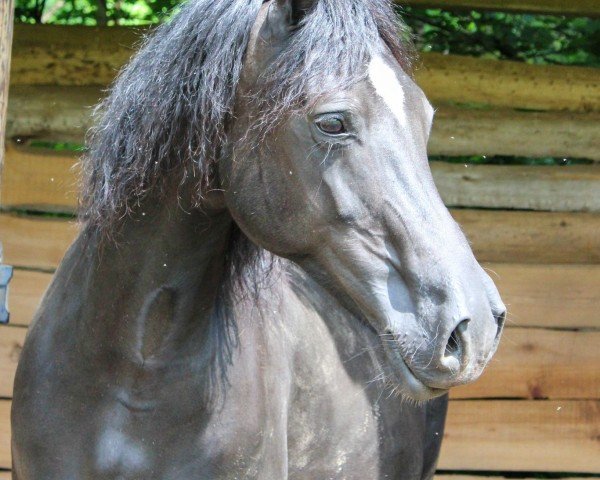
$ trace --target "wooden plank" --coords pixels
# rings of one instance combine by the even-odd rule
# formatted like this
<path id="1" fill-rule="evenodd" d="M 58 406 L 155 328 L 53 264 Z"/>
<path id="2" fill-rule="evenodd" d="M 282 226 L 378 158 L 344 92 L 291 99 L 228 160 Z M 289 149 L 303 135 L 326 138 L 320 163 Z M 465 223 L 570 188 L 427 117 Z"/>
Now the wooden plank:
<path id="1" fill-rule="evenodd" d="M 450 405 L 447 427 L 439 465 L 440 469 L 448 470 L 568 472 L 600 473 L 600 401 L 477 401 L 453 401 Z"/>
<path id="2" fill-rule="evenodd" d="M 0 474 L 0 480 L 10 480 L 12 479 L 10 471 L 1 471 Z"/>
<path id="3" fill-rule="evenodd" d="M 561 213 L 465 210 L 451 210 L 452 214 L 464 230 L 478 259 L 483 262 L 536 264 L 559 264 L 600 263 L 600 215 L 581 213 Z"/>
<path id="4" fill-rule="evenodd" d="M 475 207 L 542 210 L 551 211 L 579 211 L 600 212 L 600 165 L 558 167 L 474 165 L 452 164 L 432 161 L 431 167 L 439 190 L 447 206 L 455 207 Z M 78 178 L 79 170 L 75 166 L 79 154 L 71 152 L 55 152 L 39 149 L 16 147 L 11 141 L 7 146 L 7 155 L 0 199 L 0 204 L 5 208 L 26 208 L 39 211 L 75 212 L 77 204 Z"/>
<path id="5" fill-rule="evenodd" d="M 600 341 L 600 331 L 577 332 L 548 330 L 536 328 L 506 328 L 498 352 L 480 379 L 472 384 L 451 390 L 452 398 L 515 398 L 538 399 L 600 399 L 600 357 L 597 352 Z"/>
<path id="6" fill-rule="evenodd" d="M 11 437 L 10 416 L 11 402 L 7 400 L 0 400 L 0 468 L 5 469 L 11 469 L 11 449 L 10 447 Z"/>
<path id="7" fill-rule="evenodd" d="M 466 210 L 452 210 L 452 214 L 461 225 L 467 236 L 478 259 L 483 262 L 539 264 L 573 264 L 600 263 L 600 214 L 583 214 Z M 43 269 L 54 269 L 76 235 L 77 227 L 75 223 L 57 219 L 23 217 L 0 214 L 0 229 L 4 243 L 5 261 L 16 266 Z"/>
<path id="8" fill-rule="evenodd" d="M 596 113 L 562 112 L 528 112 L 496 108 L 492 109 L 467 109 L 438 104 L 428 148 L 430 155 L 460 156 L 465 155 L 501 155 L 514 156 L 600 159 L 600 139 L 598 133 L 600 115 Z"/>
<path id="9" fill-rule="evenodd" d="M 441 474 L 439 473 L 435 475 L 434 480 L 504 480 L 508 477 L 503 476 L 501 472 L 489 472 L 488 474 L 470 475 L 446 473 Z M 551 477 L 557 480 L 581 480 L 581 477 L 557 476 L 553 476 Z M 594 476 L 586 476 L 586 480 L 598 480 L 600 477 Z M 535 479 L 535 477 L 525 478 L 517 477 L 521 480 L 539 480 L 539 478 Z"/>
<path id="10" fill-rule="evenodd" d="M 103 95 L 99 87 L 84 87 L 76 88 L 48 86 L 15 86 L 10 88 L 10 96 L 11 100 L 8 107 L 7 137 L 24 144 L 29 138 L 46 141 L 69 142 L 83 144 L 85 134 L 91 125 L 93 107 Z"/>
<path id="11" fill-rule="evenodd" d="M 491 472 L 488 474 L 478 474 L 468 475 L 457 473 L 458 474 L 446 473 L 439 473 L 434 476 L 434 480 L 506 480 L 507 477 L 501 475 L 496 472 Z M 582 477 L 556 476 L 551 477 L 557 480 L 581 480 Z M 586 480 L 599 480 L 600 477 L 594 476 L 586 476 Z M 539 480 L 539 478 L 535 479 L 535 477 L 528 478 L 526 477 L 517 477 L 521 480 Z"/>
<path id="12" fill-rule="evenodd" d="M 40 304 L 41 300 L 49 285 L 52 279 L 53 275 L 49 273 L 38 272 L 23 270 L 15 270 L 13 278 L 11 282 L 9 301 L 10 299 L 11 314 L 10 325 L 17 326 L 28 326 Z"/>
<path id="13" fill-rule="evenodd" d="M 7 145 L 6 162 L 4 168 L 0 193 L 0 204 L 4 208 L 17 208 L 41 211 L 72 212 L 76 211 L 78 190 L 78 170 L 75 166 L 78 158 L 75 154 L 55 152 L 39 149 L 16 148 L 10 141 Z"/>
<path id="14" fill-rule="evenodd" d="M 8 93 L 10 72 L 13 32 L 14 0 L 5 0 L 0 3 L 0 177 L 1 179 L 2 168 L 4 161 L 4 148 L 6 119 L 8 100 Z"/>
<path id="15" fill-rule="evenodd" d="M 597 354 L 597 349 L 600 344 L 600 332 L 584 332 L 552 331 L 541 329 L 508 328 L 505 332 L 500 348 L 492 362 L 479 380 L 471 385 L 457 388 L 452 391 L 452 399 L 505 398 L 546 399 L 600 399 L 600 360 Z M 26 329 L 22 327 L 9 326 L 0 328 L 0 397 L 11 397 L 18 358 L 25 339 Z"/>
<path id="16" fill-rule="evenodd" d="M 519 209 L 568 212 L 573 211 L 600 212 L 600 165 L 559 167 L 529 166 L 474 165 L 460 165 L 434 162 L 432 168 L 437 187 L 446 205 L 452 207 L 473 207 Z"/>
<path id="17" fill-rule="evenodd" d="M 429 97 L 437 103 L 460 102 L 539 110 L 560 110 L 585 111 L 600 110 L 600 92 L 597 72 L 594 68 L 557 66 L 541 66 L 509 61 L 485 60 L 470 57 L 429 53 L 423 55 L 423 67 L 417 70 L 417 79 Z M 141 31 L 120 27 L 98 28 L 66 26 L 32 25 L 18 25 L 15 31 L 14 49 L 15 53 L 11 73 L 12 85 L 65 85 L 69 86 L 108 85 L 113 81 L 116 72 L 131 56 Z"/>
<path id="18" fill-rule="evenodd" d="M 508 308 L 508 322 L 515 326 L 565 328 L 600 328 L 600 318 L 598 308 L 600 304 L 600 266 L 594 265 L 533 265 L 499 264 L 486 265 L 488 270 L 497 286 Z"/>
<path id="19" fill-rule="evenodd" d="M 448 422 L 439 467 L 445 470 L 475 470 L 573 472 L 600 473 L 600 447 L 598 439 L 600 434 L 600 402 L 596 401 L 453 401 L 450 406 Z M 0 401 L 0 468 L 10 468 L 10 401 Z"/>
<path id="20" fill-rule="evenodd" d="M 551 156 L 600 160 L 600 140 L 597 132 L 600 116 L 597 112 L 586 113 L 572 112 L 527 112 L 504 109 L 469 109 L 440 104 L 437 110 L 428 151 L 433 155 L 498 155 Z M 7 136 L 23 143 L 30 139 L 53 141 L 66 141 L 83 144 L 85 133 L 91 125 L 92 108 L 104 94 L 98 87 L 13 86 L 10 93 L 11 99 L 8 110 Z"/>
<path id="21" fill-rule="evenodd" d="M 13 85 L 107 85 L 111 83 L 119 69 L 125 64 L 135 51 L 135 46 L 140 40 L 145 29 L 121 27 L 103 27 L 43 25 L 21 25 L 15 25 L 14 44 L 14 60 L 11 71 Z"/>
<path id="22" fill-rule="evenodd" d="M 70 222 L 44 218 L 28 217 L 22 217 L 3 214 L 0 217 L 0 230 L 4 247 L 4 261 L 14 266 L 53 270 L 57 266 L 78 231 L 75 222 Z"/>
<path id="23" fill-rule="evenodd" d="M 401 5 L 407 5 L 428 8 L 435 8 L 469 10 L 485 10 L 543 14 L 582 16 L 590 16 L 595 17 L 600 16 L 600 2 L 597 0 L 394 0 Z"/>
<path id="24" fill-rule="evenodd" d="M 583 67 L 549 66 L 532 65 L 518 62 L 476 58 L 472 57 L 431 53 L 423 56 L 423 66 L 416 71 L 417 81 L 434 104 L 443 104 L 449 101 L 470 104 L 492 105 L 498 107 L 520 108 L 538 110 L 600 111 L 600 80 L 596 69 Z"/>
<path id="25" fill-rule="evenodd" d="M 13 391 L 13 385 L 18 361 L 25 339 L 27 329 L 22 327 L 6 326 L 0 326 L 0 397 L 4 398 L 8 398 L 12 397 Z"/>

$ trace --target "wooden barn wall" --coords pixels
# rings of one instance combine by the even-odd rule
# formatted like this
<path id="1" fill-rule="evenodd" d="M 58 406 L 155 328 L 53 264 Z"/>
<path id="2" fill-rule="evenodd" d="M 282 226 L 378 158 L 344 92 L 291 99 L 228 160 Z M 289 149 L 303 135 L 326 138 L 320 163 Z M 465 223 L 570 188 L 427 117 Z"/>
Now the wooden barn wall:
<path id="1" fill-rule="evenodd" d="M 435 180 L 447 205 L 470 239 L 477 257 L 493 275 L 509 308 L 508 326 L 498 354 L 479 382 L 453 391 L 440 466 L 443 480 L 474 480 L 463 472 L 538 472 L 600 475 L 600 165 L 549 167 L 455 165 L 437 162 L 432 164 Z M 31 147 L 32 140 L 80 142 L 90 122 L 90 110 L 139 41 L 139 31 L 125 28 L 97 28 L 17 25 L 15 29 L 7 128 L 6 157 L 0 192 L 0 241 L 4 243 L 5 262 L 17 267 L 11 290 L 12 324 L 0 328 L 0 471 L 0 480 L 10 477 L 10 431 L 9 416 L 13 378 L 27 328 L 58 263 L 77 232 L 76 222 L 60 216 L 49 218 L 31 212 L 73 213 L 76 205 L 77 177 L 76 154 L 47 151 Z M 600 91 L 598 70 L 578 67 L 538 66 L 447 55 L 426 54 L 415 75 L 438 111 L 429 150 L 431 154 L 551 156 L 600 160 Z M 406 4 L 573 14 L 600 15 L 600 1 L 408 0 Z"/>

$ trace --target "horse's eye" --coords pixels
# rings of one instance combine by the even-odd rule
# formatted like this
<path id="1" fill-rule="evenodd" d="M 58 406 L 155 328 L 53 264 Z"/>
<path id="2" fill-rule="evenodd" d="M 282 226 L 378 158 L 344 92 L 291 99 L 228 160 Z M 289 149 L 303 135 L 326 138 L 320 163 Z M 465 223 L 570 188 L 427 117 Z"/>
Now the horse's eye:
<path id="1" fill-rule="evenodd" d="M 340 135 L 346 133 L 346 129 L 343 120 L 338 117 L 334 116 L 322 118 L 316 121 L 317 127 L 324 133 L 330 135 Z"/>

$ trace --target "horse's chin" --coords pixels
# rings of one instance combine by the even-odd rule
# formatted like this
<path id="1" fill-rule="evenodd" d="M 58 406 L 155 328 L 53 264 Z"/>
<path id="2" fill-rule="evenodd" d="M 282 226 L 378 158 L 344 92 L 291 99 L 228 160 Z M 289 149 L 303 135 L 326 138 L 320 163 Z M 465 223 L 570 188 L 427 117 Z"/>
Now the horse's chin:
<path id="1" fill-rule="evenodd" d="M 434 388 L 427 385 L 416 376 L 407 365 L 398 349 L 384 344 L 384 349 L 388 362 L 388 366 L 393 376 L 393 379 L 398 385 L 395 391 L 399 393 L 402 397 L 418 402 L 425 402 L 445 394 L 449 391 L 445 389 Z"/>

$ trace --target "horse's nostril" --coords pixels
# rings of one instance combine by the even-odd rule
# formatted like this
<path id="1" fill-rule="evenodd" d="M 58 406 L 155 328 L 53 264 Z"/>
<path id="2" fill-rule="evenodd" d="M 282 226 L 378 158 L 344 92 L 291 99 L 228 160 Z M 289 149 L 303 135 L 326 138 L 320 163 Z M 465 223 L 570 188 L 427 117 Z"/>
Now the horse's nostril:
<path id="1" fill-rule="evenodd" d="M 505 310 L 504 310 L 499 313 L 495 313 L 494 315 L 497 325 L 496 340 L 497 340 L 502 332 L 503 328 L 506 318 L 507 311 Z"/>
<path id="2" fill-rule="evenodd" d="M 470 319 L 463 319 L 452 332 L 449 338 L 445 348 L 445 357 L 454 357 L 460 364 L 461 360 L 462 352 L 462 335 L 466 329 Z"/>

